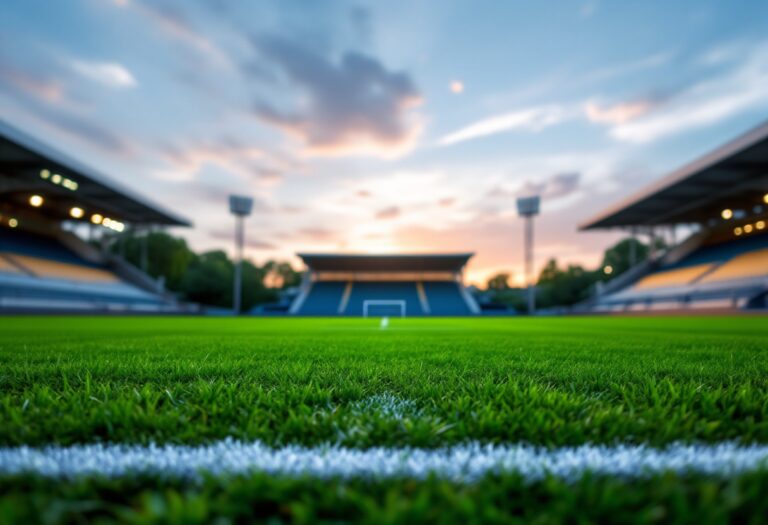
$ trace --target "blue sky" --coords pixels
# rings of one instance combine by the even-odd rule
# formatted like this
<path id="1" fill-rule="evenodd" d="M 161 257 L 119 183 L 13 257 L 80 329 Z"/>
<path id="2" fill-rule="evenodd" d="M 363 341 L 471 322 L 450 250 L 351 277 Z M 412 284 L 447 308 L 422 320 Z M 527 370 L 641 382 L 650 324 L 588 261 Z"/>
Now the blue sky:
<path id="1" fill-rule="evenodd" d="M 537 223 L 537 262 L 550 258 L 593 265 L 617 233 L 578 233 L 577 223 L 671 170 L 768 118 L 768 3 L 753 1 L 642 2 L 572 1 L 555 2 L 427 1 L 398 2 L 73 0 L 68 2 L 12 0 L 0 3 L 0 117 L 195 221 L 194 230 L 180 231 L 198 250 L 231 246 L 233 226 L 225 205 L 229 192 L 255 196 L 256 212 L 247 224 L 248 255 L 257 260 L 291 257 L 296 251 L 392 252 L 477 251 L 468 275 L 477 282 L 496 270 L 521 271 L 522 227 L 513 210 L 515 197 L 535 192 L 543 194 L 543 212 Z"/>

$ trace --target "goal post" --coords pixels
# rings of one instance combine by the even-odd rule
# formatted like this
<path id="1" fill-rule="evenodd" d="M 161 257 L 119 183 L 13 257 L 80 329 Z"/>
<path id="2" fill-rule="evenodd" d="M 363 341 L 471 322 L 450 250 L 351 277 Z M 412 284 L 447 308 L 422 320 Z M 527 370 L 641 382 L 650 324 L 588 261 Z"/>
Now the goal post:
<path id="1" fill-rule="evenodd" d="M 363 317 L 406 317 L 406 300 L 363 300 Z"/>

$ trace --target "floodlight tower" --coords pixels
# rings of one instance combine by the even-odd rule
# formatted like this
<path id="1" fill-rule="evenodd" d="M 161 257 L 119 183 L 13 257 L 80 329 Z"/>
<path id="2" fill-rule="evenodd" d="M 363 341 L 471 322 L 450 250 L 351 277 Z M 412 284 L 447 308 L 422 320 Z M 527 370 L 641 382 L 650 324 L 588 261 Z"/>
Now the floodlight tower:
<path id="1" fill-rule="evenodd" d="M 229 198 L 229 205 L 230 211 L 236 218 L 235 234 L 236 248 L 236 258 L 234 270 L 233 311 L 234 315 L 239 315 L 241 309 L 242 267 L 244 236 L 244 218 L 250 215 L 253 207 L 253 199 L 249 197 L 232 195 Z"/>
<path id="2" fill-rule="evenodd" d="M 531 316 L 535 311 L 535 278 L 533 275 L 533 218 L 539 213 L 540 205 L 540 196 L 532 196 L 517 199 L 517 208 L 519 216 L 525 219 L 524 236 L 525 266 L 525 277 L 527 286 L 528 312 Z"/>

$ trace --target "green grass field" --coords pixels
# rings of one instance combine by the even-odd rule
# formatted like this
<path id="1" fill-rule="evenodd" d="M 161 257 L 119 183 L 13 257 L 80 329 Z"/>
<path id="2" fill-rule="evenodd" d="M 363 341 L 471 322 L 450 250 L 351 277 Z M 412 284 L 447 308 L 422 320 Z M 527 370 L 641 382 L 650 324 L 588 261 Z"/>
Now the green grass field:
<path id="1" fill-rule="evenodd" d="M 272 446 L 338 444 L 358 448 L 384 445 L 432 448 L 472 441 L 501 444 L 522 442 L 549 447 L 585 444 L 647 444 L 740 442 L 768 444 L 768 321 L 765 317 L 466 319 L 394 319 L 385 331 L 373 319 L 284 319 L 0 317 L 0 446 L 95 443 L 208 443 L 225 437 L 261 441 Z M 694 522 L 698 523 L 761 522 L 768 516 L 768 471 L 724 479 L 671 474 L 633 481 L 588 476 L 571 485 L 553 478 L 528 486 L 515 475 L 499 474 L 469 485 L 440 480 L 339 480 L 283 479 L 259 475 L 207 480 L 194 486 L 177 480 L 143 479 L 51 481 L 30 476 L 0 477 L 0 519 L 9 522 L 68 522 L 99 521 L 206 523 L 248 522 L 252 517 L 295 522 L 362 520 L 370 522 L 574 522 L 605 521 L 635 523 Z"/>

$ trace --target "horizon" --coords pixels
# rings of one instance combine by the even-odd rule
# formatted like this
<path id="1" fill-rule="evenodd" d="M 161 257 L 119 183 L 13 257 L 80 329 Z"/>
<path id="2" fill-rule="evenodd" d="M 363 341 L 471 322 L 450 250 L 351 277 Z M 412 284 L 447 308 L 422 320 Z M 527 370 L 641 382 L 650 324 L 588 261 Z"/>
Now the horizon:
<path id="1" fill-rule="evenodd" d="M 47 4 L 44 18 L 33 2 L 0 4 L 0 118 L 194 222 L 193 229 L 170 229 L 197 251 L 223 249 L 231 255 L 235 225 L 226 208 L 229 193 L 254 197 L 254 215 L 247 221 L 246 257 L 261 263 L 272 258 L 298 264 L 297 251 L 366 254 L 475 252 L 467 271 L 467 283 L 480 284 L 500 270 L 513 274 L 512 286 L 522 284 L 522 221 L 517 217 L 515 198 L 530 194 L 542 194 L 542 213 L 536 220 L 536 273 L 553 257 L 562 265 L 598 266 L 604 250 L 623 237 L 617 232 L 579 233 L 577 224 L 768 118 L 768 38 L 764 34 L 768 5 L 755 2 L 654 3 L 628 6 L 590 0 L 534 5 L 496 5 L 484 11 L 458 2 L 379 4 L 372 2 L 296 3 L 262 2 L 256 7 L 220 0 L 193 4 L 134 0 L 84 0 L 66 4 Z"/>

